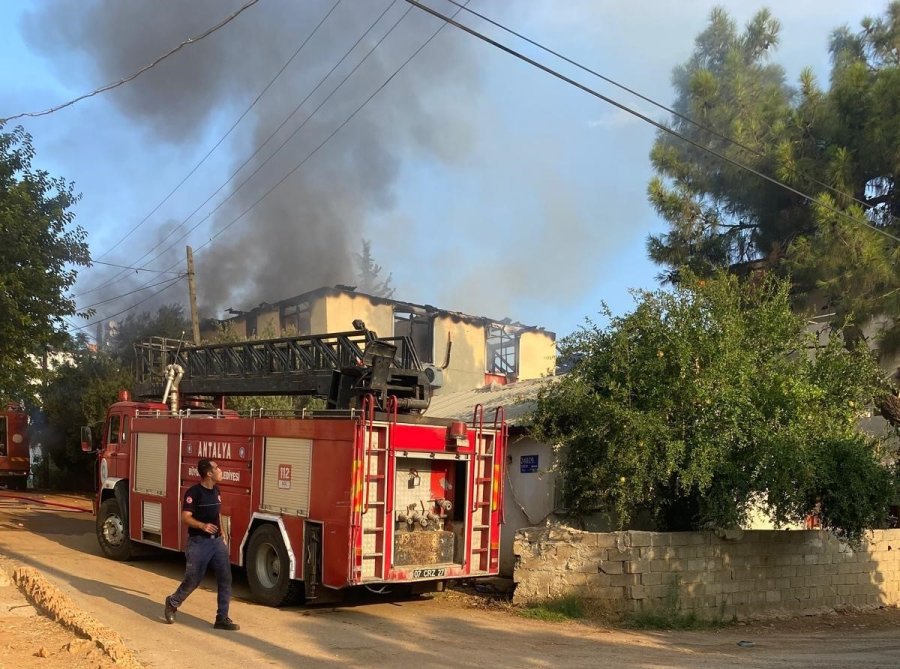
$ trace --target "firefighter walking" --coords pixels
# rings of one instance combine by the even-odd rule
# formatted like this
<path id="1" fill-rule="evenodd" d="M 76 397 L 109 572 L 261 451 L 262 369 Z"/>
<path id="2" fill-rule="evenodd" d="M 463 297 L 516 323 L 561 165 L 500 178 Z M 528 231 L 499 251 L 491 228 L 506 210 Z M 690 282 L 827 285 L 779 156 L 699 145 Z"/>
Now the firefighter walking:
<path id="1" fill-rule="evenodd" d="M 167 623 L 174 624 L 177 610 L 201 582 L 209 567 L 213 567 L 217 580 L 217 609 L 214 629 L 239 630 L 239 625 L 233 622 L 228 616 L 232 590 L 232 582 L 230 560 L 226 539 L 221 530 L 220 512 L 221 500 L 218 484 L 222 479 L 222 472 L 216 463 L 207 459 L 200 459 L 197 468 L 201 481 L 187 490 L 183 499 L 182 520 L 189 534 L 186 550 L 186 569 L 184 579 L 175 592 L 165 599 L 164 617 Z"/>

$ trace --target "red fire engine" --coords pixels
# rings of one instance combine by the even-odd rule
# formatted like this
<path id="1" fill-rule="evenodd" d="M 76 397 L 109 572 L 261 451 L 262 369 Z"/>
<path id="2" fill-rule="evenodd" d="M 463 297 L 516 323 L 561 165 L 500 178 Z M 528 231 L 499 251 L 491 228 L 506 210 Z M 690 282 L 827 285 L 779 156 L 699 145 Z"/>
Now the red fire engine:
<path id="1" fill-rule="evenodd" d="M 498 574 L 503 471 L 507 435 L 502 411 L 489 418 L 476 408 L 472 423 L 426 418 L 420 414 L 428 405 L 432 389 L 408 337 L 378 339 L 358 323 L 354 332 L 178 348 L 172 341 L 158 340 L 137 346 L 136 402 L 125 394 L 109 409 L 99 454 L 100 485 L 95 504 L 98 542 L 107 557 L 129 560 L 137 543 L 183 551 L 187 534 L 181 520 L 181 500 L 186 489 L 198 481 L 197 464 L 202 457 L 216 461 L 224 474 L 221 484 L 222 522 L 233 564 L 246 567 L 251 593 L 257 601 L 278 607 L 302 595 L 306 600 L 324 599 L 342 589 L 364 585 L 385 593 L 397 589 L 417 592 L 440 589 L 447 580 Z M 326 410 L 283 412 L 257 410 L 244 414 L 225 409 L 224 398 L 237 395 L 313 395 L 327 398 Z M 86 427 L 82 447 L 90 450 L 90 431 Z"/>
<path id="2" fill-rule="evenodd" d="M 25 490 L 30 468 L 30 460 L 28 430 L 28 417 L 22 405 L 10 402 L 4 410 L 0 411 L 0 483 L 4 483 L 10 488 L 16 490 Z"/>

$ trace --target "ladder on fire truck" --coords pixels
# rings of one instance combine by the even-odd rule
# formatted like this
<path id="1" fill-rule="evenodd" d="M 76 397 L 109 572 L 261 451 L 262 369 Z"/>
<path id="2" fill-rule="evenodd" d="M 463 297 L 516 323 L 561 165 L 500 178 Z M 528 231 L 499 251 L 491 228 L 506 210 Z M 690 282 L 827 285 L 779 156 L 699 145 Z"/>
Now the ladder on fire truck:
<path id="1" fill-rule="evenodd" d="M 495 460 L 495 444 L 502 430 L 506 430 L 504 411 L 502 407 L 496 408 L 493 431 L 485 432 L 483 405 L 479 404 L 474 409 L 473 424 L 475 431 L 475 448 L 471 479 L 473 492 L 472 525 L 470 555 L 470 576 L 489 572 L 492 564 L 496 564 L 499 559 L 499 541 L 493 543 L 491 533 L 491 514 L 498 509 L 502 515 L 502 480 L 497 479 L 503 475 L 503 463 Z"/>
<path id="2" fill-rule="evenodd" d="M 389 453 L 390 449 L 390 429 L 394 422 L 380 423 L 375 422 L 375 402 L 373 397 L 367 395 L 363 401 L 363 412 L 365 416 L 363 423 L 364 433 L 361 440 L 363 470 L 361 474 L 362 480 L 362 544 L 361 563 L 359 564 L 361 581 L 380 581 L 386 578 L 388 565 L 386 561 L 386 543 L 393 535 L 392 523 L 389 519 L 387 502 Z M 388 414 L 396 417 L 397 405 L 396 398 L 389 399 Z"/>
<path id="3" fill-rule="evenodd" d="M 181 341 L 157 337 L 135 345 L 135 397 L 162 397 L 167 367 L 176 364 L 181 371 L 180 392 L 187 396 L 221 397 L 243 395 L 308 395 L 327 398 L 329 409 L 345 409 L 358 406 L 362 395 L 371 394 L 376 397 L 380 410 L 385 411 L 389 396 L 398 397 L 399 408 L 405 411 L 423 410 L 429 406 L 431 387 L 410 338 L 405 336 L 379 338 L 362 328 L 349 332 L 313 335 L 302 335 L 272 339 L 196 345 L 185 345 Z"/>

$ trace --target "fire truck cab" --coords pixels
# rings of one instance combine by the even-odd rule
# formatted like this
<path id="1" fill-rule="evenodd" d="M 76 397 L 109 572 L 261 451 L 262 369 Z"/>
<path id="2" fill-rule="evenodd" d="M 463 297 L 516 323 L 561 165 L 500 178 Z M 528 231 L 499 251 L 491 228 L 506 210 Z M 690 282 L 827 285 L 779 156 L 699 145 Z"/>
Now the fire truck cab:
<path id="1" fill-rule="evenodd" d="M 25 490 L 27 482 L 30 471 L 30 446 L 28 432 L 28 417 L 24 408 L 21 404 L 10 402 L 0 413 L 0 482 L 13 490 Z"/>
<path id="2" fill-rule="evenodd" d="M 202 457 L 215 461 L 223 472 L 221 524 L 234 564 L 245 568 L 254 599 L 277 607 L 299 598 L 322 600 L 349 587 L 367 586 L 381 592 L 439 590 L 447 580 L 498 574 L 506 433 L 502 411 L 488 418 L 477 409 L 471 423 L 425 419 L 419 412 L 427 405 L 431 389 L 408 341 L 377 340 L 371 333 L 358 332 L 181 348 L 158 343 L 142 349 L 135 393 L 145 398 L 162 385 L 164 401 L 133 400 L 125 394 L 109 409 L 98 455 L 100 487 L 95 501 L 97 537 L 104 554 L 114 559 L 128 560 L 141 543 L 181 552 L 188 536 L 181 520 L 182 497 L 198 479 L 197 464 Z M 242 394 L 317 394 L 328 398 L 328 410 L 240 413 L 224 409 L 224 396 Z M 83 448 L 90 450 L 90 434 L 84 434 Z M 167 375 L 157 372 L 164 361 Z"/>

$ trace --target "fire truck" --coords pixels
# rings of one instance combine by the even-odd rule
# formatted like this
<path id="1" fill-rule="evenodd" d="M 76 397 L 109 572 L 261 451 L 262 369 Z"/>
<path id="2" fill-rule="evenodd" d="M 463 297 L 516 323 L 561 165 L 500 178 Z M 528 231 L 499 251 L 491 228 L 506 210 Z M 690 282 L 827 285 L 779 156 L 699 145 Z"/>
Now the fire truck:
<path id="1" fill-rule="evenodd" d="M 30 459 L 28 429 L 28 416 L 21 404 L 11 402 L 6 405 L 5 410 L 0 411 L 0 482 L 15 490 L 25 490 L 30 469 Z"/>
<path id="2" fill-rule="evenodd" d="M 471 423 L 424 417 L 431 395 L 430 374 L 421 366 L 409 337 L 378 338 L 357 321 L 353 332 L 183 347 L 170 340 L 155 339 L 136 346 L 136 381 L 133 397 L 124 392 L 109 409 L 98 452 L 99 488 L 95 503 L 97 537 L 102 551 L 110 558 L 127 561 L 142 544 L 182 552 L 188 535 L 181 519 L 181 501 L 186 490 L 199 481 L 197 465 L 201 458 L 213 459 L 221 469 L 221 523 L 233 564 L 245 568 L 253 599 L 276 607 L 299 599 L 325 601 L 349 588 L 364 586 L 383 594 L 440 590 L 448 580 L 497 575 L 507 432 L 502 409 L 489 416 L 476 406 Z M 325 398 L 325 409 L 280 412 L 261 409 L 242 412 L 226 409 L 226 397 L 302 395 Z M 93 450 L 90 429 L 83 429 L 82 449 Z"/>

